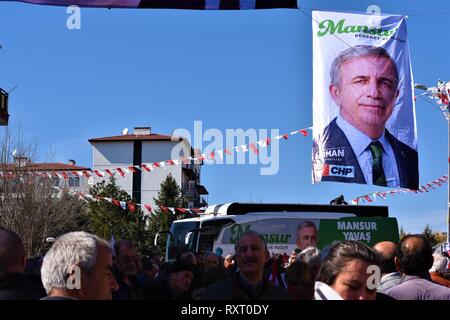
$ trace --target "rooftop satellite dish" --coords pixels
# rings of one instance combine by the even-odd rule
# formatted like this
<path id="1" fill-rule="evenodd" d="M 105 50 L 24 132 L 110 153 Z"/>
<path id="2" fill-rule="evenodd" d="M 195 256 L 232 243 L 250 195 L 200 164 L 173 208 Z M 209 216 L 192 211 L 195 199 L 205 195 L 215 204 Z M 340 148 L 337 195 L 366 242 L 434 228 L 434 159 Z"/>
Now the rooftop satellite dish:
<path id="1" fill-rule="evenodd" d="M 123 135 L 127 135 L 129 130 L 127 129 L 129 128 L 124 128 L 122 132 Z"/>

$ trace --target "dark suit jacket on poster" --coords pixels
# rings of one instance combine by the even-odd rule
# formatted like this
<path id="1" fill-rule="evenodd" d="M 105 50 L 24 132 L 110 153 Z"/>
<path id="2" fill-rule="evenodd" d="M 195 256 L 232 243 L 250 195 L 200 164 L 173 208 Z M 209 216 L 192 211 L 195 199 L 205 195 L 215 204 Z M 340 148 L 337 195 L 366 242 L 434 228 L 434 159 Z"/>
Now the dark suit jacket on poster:
<path id="1" fill-rule="evenodd" d="M 336 117 L 325 129 L 322 136 L 323 150 L 344 150 L 344 156 L 333 156 L 323 158 L 324 164 L 314 163 L 315 166 L 327 168 L 327 165 L 347 166 L 354 167 L 354 177 L 322 175 L 321 181 L 329 181 L 367 184 L 357 158 L 347 138 L 342 130 L 336 123 Z M 417 189 L 419 177 L 418 172 L 418 155 L 417 151 L 411 148 L 397 139 L 386 129 L 385 134 L 387 140 L 391 145 L 394 152 L 398 170 L 400 183 L 401 188 Z M 320 148 L 314 140 L 313 152 L 314 162 L 322 157 L 318 153 Z"/>

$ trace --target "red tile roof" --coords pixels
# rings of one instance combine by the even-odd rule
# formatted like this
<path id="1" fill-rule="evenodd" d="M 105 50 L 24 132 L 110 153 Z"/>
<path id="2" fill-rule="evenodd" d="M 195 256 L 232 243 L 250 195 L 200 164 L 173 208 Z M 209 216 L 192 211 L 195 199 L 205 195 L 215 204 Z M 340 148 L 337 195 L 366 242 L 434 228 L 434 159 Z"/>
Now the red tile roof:
<path id="1" fill-rule="evenodd" d="M 21 170 L 26 171 L 76 171 L 89 170 L 91 169 L 87 167 L 83 167 L 69 164 L 61 163 L 31 163 L 24 166 L 20 167 Z M 7 170 L 11 170 L 19 168 L 16 165 L 12 164 L 6 164 L 6 167 L 4 164 L 0 164 L 0 169 Z"/>
<path id="2" fill-rule="evenodd" d="M 146 134 L 142 135 L 134 134 L 129 134 L 125 135 L 113 136 L 108 137 L 94 138 L 87 140 L 91 143 L 94 142 L 101 142 L 124 141 L 134 141 L 138 140 L 145 141 L 169 141 L 173 140 L 175 141 L 179 140 L 183 140 L 183 137 L 173 137 L 168 135 L 152 134 Z"/>

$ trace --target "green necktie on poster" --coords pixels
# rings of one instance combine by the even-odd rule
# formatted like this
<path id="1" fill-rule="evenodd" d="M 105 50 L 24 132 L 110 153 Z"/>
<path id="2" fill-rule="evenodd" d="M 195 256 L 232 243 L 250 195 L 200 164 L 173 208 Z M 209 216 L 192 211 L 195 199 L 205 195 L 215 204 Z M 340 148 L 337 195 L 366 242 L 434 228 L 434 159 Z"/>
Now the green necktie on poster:
<path id="1" fill-rule="evenodd" d="M 369 145 L 372 156 L 372 183 L 375 185 L 383 186 L 387 186 L 382 161 L 382 156 L 383 148 L 380 142 L 378 141 L 374 141 Z"/>

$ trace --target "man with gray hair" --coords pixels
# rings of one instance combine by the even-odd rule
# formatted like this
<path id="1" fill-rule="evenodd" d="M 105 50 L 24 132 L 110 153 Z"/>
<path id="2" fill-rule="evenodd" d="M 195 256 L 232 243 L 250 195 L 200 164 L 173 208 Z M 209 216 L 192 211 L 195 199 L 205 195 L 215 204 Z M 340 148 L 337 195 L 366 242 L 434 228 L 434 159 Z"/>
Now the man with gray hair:
<path id="1" fill-rule="evenodd" d="M 394 61 L 384 48 L 364 45 L 359 45 L 345 50 L 336 57 L 332 64 L 330 73 L 331 81 L 329 88 L 331 97 L 339 108 L 339 113 L 325 129 L 322 135 L 314 144 L 313 153 L 314 161 L 322 161 L 321 177 L 314 180 L 348 182 L 414 189 L 418 189 L 418 152 L 396 138 L 385 128 L 386 123 L 392 114 L 399 94 L 399 75 Z M 334 166 L 345 170 L 341 172 L 332 172 Z"/>
<path id="2" fill-rule="evenodd" d="M 112 291 L 116 290 L 118 286 L 112 272 L 112 250 L 108 243 L 94 235 L 84 232 L 72 232 L 58 237 L 44 258 L 41 271 L 42 281 L 48 296 L 42 300 L 110 300 L 112 297 Z"/>
<path id="3" fill-rule="evenodd" d="M 308 220 L 304 220 L 298 225 L 297 230 L 297 237 L 296 242 L 297 248 L 298 248 L 302 251 L 307 248 L 313 246 L 311 247 L 315 247 L 317 246 L 318 238 L 318 231 L 316 226 L 313 222 Z"/>

